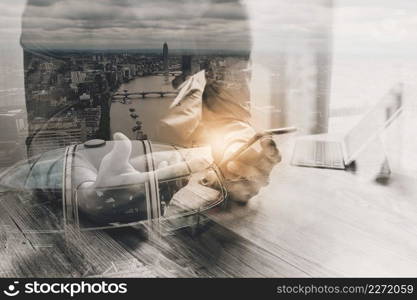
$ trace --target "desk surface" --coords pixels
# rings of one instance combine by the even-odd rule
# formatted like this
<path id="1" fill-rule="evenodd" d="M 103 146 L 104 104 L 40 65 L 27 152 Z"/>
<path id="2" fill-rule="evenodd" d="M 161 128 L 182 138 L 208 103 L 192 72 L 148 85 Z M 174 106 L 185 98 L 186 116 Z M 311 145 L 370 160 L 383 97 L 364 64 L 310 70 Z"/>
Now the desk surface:
<path id="1" fill-rule="evenodd" d="M 358 160 L 356 172 L 294 167 L 289 164 L 292 148 L 292 137 L 279 141 L 285 160 L 273 170 L 271 184 L 245 206 L 232 204 L 222 210 L 214 210 L 206 215 L 212 220 L 197 231 L 181 230 L 172 235 L 164 236 L 149 234 L 149 230 L 142 227 L 80 233 L 74 239 L 69 231 L 65 236 L 58 234 L 24 234 L 19 232 L 16 224 L 5 211 L 0 211 L 0 271 L 2 277 L 80 276 L 133 277 L 254 277 L 364 276 L 417 276 L 417 187 L 413 171 L 417 169 L 414 161 L 408 160 L 416 156 L 417 150 L 413 128 L 407 125 L 415 123 L 414 113 L 406 113 L 401 120 L 392 126 L 383 137 L 384 148 L 378 140 L 371 144 Z M 386 149 L 393 171 L 388 182 L 378 183 L 375 179 L 384 157 L 381 149 Z"/>

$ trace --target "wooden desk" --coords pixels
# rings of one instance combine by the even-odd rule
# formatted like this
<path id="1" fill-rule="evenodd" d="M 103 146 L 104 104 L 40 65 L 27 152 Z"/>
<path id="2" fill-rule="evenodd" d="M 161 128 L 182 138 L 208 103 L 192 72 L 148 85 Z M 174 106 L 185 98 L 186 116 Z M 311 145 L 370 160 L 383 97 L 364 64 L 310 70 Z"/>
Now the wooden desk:
<path id="1" fill-rule="evenodd" d="M 382 138 L 393 172 L 388 181 L 379 183 L 375 180 L 379 172 L 384 159 L 384 150 L 379 140 L 373 141 L 356 162 L 357 168 L 356 172 L 309 168 L 292 167 L 288 162 L 291 156 L 292 147 L 290 139 L 281 143 L 284 154 L 284 162 L 273 171 L 271 184 L 267 187 L 245 207 L 233 206 L 230 211 L 211 215 L 215 221 L 242 237 L 247 239 L 310 276 L 417 276 L 417 175 L 414 158 L 417 148 L 417 143 L 415 137 L 415 111 L 409 110 L 387 130 Z"/>
<path id="2" fill-rule="evenodd" d="M 409 124 L 415 124 L 415 114 L 410 112 L 405 115 L 401 124 L 393 125 L 383 138 L 391 147 L 386 147 L 394 171 L 389 181 L 382 184 L 374 180 L 383 159 L 380 142 L 373 143 L 358 160 L 356 172 L 294 167 L 289 164 L 292 148 L 292 137 L 278 141 L 284 155 L 284 161 L 276 168 L 271 176 L 271 184 L 245 206 L 233 205 L 222 211 L 216 210 L 207 214 L 211 221 L 196 233 L 189 230 L 178 231 L 173 235 L 149 238 L 145 228 L 123 228 L 105 231 L 85 232 L 74 238 L 69 231 L 66 236 L 59 234 L 24 234 L 4 211 L 0 211 L 0 272 L 3 277 L 17 276 L 32 277 L 76 276 L 189 277 L 227 277 L 350 276 L 417 276 L 417 185 L 413 172 L 416 162 L 408 160 L 414 157 L 417 149 L 413 127 Z"/>

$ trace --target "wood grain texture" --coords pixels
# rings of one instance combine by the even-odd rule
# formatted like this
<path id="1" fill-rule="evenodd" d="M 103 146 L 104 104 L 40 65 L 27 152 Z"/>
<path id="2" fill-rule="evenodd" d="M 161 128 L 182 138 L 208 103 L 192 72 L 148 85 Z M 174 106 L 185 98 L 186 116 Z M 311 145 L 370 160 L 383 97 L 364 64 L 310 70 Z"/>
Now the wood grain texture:
<path id="1" fill-rule="evenodd" d="M 61 233 L 47 234 L 38 233 L 24 234 L 20 228 L 27 226 L 39 227 L 39 215 L 31 216 L 2 201 L 0 207 L 0 276 L 5 277 L 165 277 L 248 277 L 371 276 L 417 276 L 417 201 L 416 162 L 417 144 L 414 131 L 417 113 L 413 111 L 407 111 L 402 118 L 385 133 L 381 142 L 377 140 L 371 144 L 358 160 L 356 170 L 345 171 L 294 167 L 289 164 L 292 149 L 293 137 L 282 138 L 278 141 L 285 160 L 273 170 L 271 184 L 245 206 L 231 204 L 223 210 L 215 209 L 204 215 L 210 220 L 200 227 L 179 230 L 172 234 L 161 234 L 150 226 L 141 226 L 100 231 L 82 232 L 67 230 L 66 235 Z M 382 147 L 384 143 L 393 172 L 388 181 L 375 181 L 384 158 Z"/>

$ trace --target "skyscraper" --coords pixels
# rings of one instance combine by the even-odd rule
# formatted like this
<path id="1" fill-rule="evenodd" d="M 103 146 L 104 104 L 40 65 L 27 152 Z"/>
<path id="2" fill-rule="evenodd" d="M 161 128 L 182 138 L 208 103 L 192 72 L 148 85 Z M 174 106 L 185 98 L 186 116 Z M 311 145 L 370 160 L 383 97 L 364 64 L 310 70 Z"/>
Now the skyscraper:
<path id="1" fill-rule="evenodd" d="M 166 42 L 163 45 L 163 63 L 164 71 L 168 71 L 168 46 Z"/>

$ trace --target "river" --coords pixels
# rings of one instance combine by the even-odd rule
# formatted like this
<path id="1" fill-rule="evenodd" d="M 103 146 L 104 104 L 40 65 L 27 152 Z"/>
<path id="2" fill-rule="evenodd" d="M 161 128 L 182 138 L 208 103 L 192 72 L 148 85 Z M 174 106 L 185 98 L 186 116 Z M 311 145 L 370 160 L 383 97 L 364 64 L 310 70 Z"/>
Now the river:
<path id="1" fill-rule="evenodd" d="M 173 96 L 167 96 L 163 97 L 155 96 L 147 96 L 144 100 L 139 96 L 136 98 L 132 98 L 129 104 L 124 104 L 117 102 L 112 103 L 110 114 L 110 131 L 112 135 L 116 132 L 122 132 L 131 139 L 135 139 L 136 133 L 132 132 L 132 127 L 135 126 L 135 121 L 130 116 L 129 108 L 134 108 L 139 117 L 138 118 L 143 124 L 143 132 L 148 135 L 148 138 L 154 141 L 163 141 L 165 140 L 158 129 L 159 120 L 167 114 L 170 104 L 174 98 Z M 171 84 L 173 77 L 167 78 L 164 76 L 148 76 L 144 77 L 138 77 L 128 82 L 121 85 L 118 92 L 122 92 L 127 89 L 130 92 L 163 91 L 173 91 Z"/>

